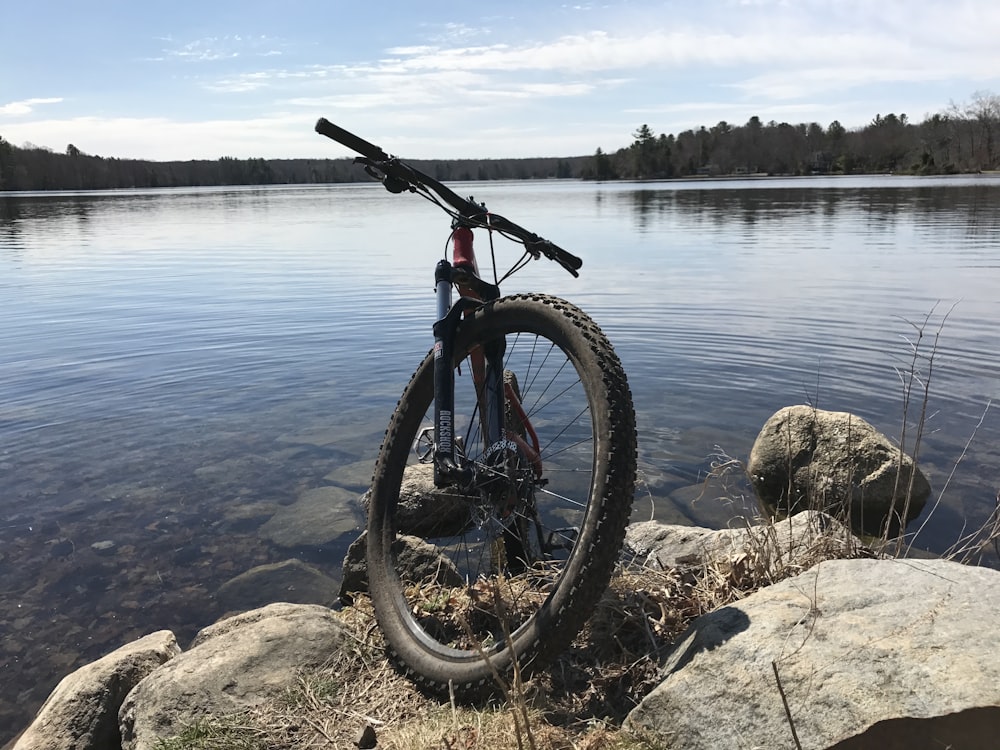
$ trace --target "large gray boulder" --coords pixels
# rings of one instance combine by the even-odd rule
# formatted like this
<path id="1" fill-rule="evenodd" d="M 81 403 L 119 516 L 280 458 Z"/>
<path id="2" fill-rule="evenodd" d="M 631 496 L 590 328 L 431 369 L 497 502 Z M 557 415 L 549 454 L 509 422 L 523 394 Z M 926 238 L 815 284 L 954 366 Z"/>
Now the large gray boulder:
<path id="1" fill-rule="evenodd" d="M 66 676 L 51 693 L 31 724 L 14 745 L 14 750 L 106 750 L 119 747 L 118 712 L 128 693 L 144 678 L 162 664 L 181 653 L 172 631 L 164 630 L 148 635 L 122 647 Z"/>
<path id="2" fill-rule="evenodd" d="M 770 417 L 761 430 L 751 450 L 748 466 L 750 480 L 760 502 L 771 513 L 810 509 L 823 510 L 839 517 L 850 518 L 855 528 L 879 536 L 887 526 L 893 534 L 920 513 L 931 491 L 929 483 L 912 459 L 864 419 L 850 413 L 826 411 L 803 405 L 784 407 Z"/>
<path id="3" fill-rule="evenodd" d="M 939 560 L 832 560 L 697 619 L 664 661 L 662 683 L 626 718 L 625 728 L 668 746 L 693 750 L 746 747 L 794 748 L 792 735 L 775 675 L 777 671 L 802 748 L 961 748 L 968 750 L 995 748 L 1000 720 L 1000 630 L 996 626 L 996 613 L 1000 607 L 1000 572 Z"/>
<path id="4" fill-rule="evenodd" d="M 201 631 L 189 649 L 146 677 L 128 695 L 119 714 L 123 750 L 152 750 L 160 740 L 176 735 L 185 727 L 202 719 L 227 715 L 252 707 L 292 686 L 300 672 L 321 666 L 346 640 L 344 625 L 330 609 L 315 605 L 277 603 L 224 620 Z"/>

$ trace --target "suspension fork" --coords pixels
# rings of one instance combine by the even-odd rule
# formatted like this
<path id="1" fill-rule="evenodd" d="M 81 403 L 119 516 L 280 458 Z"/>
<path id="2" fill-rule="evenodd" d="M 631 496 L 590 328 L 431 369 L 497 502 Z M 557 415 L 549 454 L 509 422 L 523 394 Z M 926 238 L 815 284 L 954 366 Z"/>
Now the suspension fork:
<path id="1" fill-rule="evenodd" d="M 440 260 L 435 269 L 437 321 L 434 325 L 434 369 L 435 433 L 434 472 L 435 486 L 442 487 L 456 482 L 466 487 L 474 477 L 474 468 L 456 455 L 454 412 L 454 342 L 460 322 L 484 302 L 500 298 L 499 288 L 479 278 L 473 245 L 473 234 L 470 228 L 459 223 L 452 232 L 454 266 L 446 260 Z M 477 396 L 484 447 L 487 451 L 494 445 L 503 445 L 502 441 L 513 441 L 530 462 L 536 478 L 541 479 L 542 469 L 538 439 L 517 395 L 504 381 L 504 359 L 506 341 L 501 338 L 469 351 L 469 363 Z M 531 441 L 505 428 L 505 402 L 511 405 Z M 452 286 L 457 287 L 460 297 L 452 303 Z"/>
<path id="2" fill-rule="evenodd" d="M 443 258 L 435 268 L 435 280 L 437 311 L 437 319 L 433 327 L 434 339 L 434 452 L 434 486 L 442 487 L 458 482 L 462 487 L 470 484 L 473 478 L 473 468 L 467 464 L 456 461 L 454 411 L 454 343 L 459 323 L 466 312 L 474 309 L 482 301 L 462 296 L 453 304 L 452 299 L 453 266 Z"/>
<path id="3" fill-rule="evenodd" d="M 453 233 L 455 266 L 445 260 L 438 261 L 435 271 L 437 319 L 434 325 L 434 424 L 435 428 L 434 469 L 435 486 L 441 487 L 456 483 L 467 487 L 475 477 L 472 465 L 456 455 L 454 412 L 454 344 L 460 322 L 486 301 L 499 299 L 499 287 L 479 279 L 472 247 L 472 232 L 468 227 L 458 226 Z M 503 355 L 506 341 L 501 339 L 484 347 L 477 347 L 469 353 L 470 365 L 479 401 L 480 418 L 485 445 L 492 445 L 500 439 L 504 423 L 503 374 Z M 452 301 L 452 286 L 457 287 L 460 295 L 456 301 Z"/>

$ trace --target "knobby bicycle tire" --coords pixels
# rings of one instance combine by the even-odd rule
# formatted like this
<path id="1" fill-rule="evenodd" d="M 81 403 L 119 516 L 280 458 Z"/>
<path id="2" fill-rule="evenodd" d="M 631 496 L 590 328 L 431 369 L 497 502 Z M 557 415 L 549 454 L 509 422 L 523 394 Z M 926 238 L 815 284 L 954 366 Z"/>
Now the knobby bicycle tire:
<path id="1" fill-rule="evenodd" d="M 582 627 L 607 586 L 621 548 L 633 496 L 636 466 L 635 415 L 625 373 L 607 337 L 585 313 L 566 301 L 546 295 L 516 295 L 484 304 L 462 322 L 456 340 L 455 442 L 488 480 L 475 487 L 433 488 L 431 465 L 414 448 L 433 421 L 433 354 L 428 354 L 403 392 L 387 430 L 377 463 L 370 498 L 367 543 L 369 592 L 393 662 L 425 689 L 475 699 L 496 691 L 509 678 L 516 662 L 526 675 L 566 648 Z M 505 343 L 504 382 L 512 382 L 524 416 L 511 419 L 512 405 L 505 404 L 508 437 L 537 434 L 540 461 L 533 463 L 511 445 L 501 458 L 480 444 L 481 395 L 474 393 L 467 352 L 503 337 Z M 463 414 L 461 393 L 468 394 Z"/>

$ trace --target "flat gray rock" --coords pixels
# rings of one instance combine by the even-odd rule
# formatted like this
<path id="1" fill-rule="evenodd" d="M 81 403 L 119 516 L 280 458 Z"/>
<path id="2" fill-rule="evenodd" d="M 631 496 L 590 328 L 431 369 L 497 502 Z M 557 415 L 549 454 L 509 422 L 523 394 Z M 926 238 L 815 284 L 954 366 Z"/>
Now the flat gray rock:
<path id="1" fill-rule="evenodd" d="M 663 682 L 626 718 L 625 728 L 671 747 L 698 750 L 747 747 L 794 748 L 793 740 L 774 672 L 775 664 L 802 747 L 849 750 L 871 747 L 995 749 L 1000 721 L 1000 632 L 995 623 L 1000 603 L 1000 572 L 941 560 L 831 560 L 696 620 L 663 663 Z"/>
<path id="2" fill-rule="evenodd" d="M 324 478 L 327 481 L 345 488 L 364 490 L 370 487 L 375 460 L 362 460 L 339 466 L 328 473 Z"/>

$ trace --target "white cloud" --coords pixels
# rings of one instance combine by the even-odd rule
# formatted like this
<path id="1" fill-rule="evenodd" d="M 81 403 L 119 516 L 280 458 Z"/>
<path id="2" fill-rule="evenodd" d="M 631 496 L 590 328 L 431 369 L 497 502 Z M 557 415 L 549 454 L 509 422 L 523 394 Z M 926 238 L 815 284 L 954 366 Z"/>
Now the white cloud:
<path id="1" fill-rule="evenodd" d="M 837 67 L 815 68 L 759 75 L 734 84 L 734 88 L 741 90 L 750 100 L 781 101 L 848 91 L 860 86 L 881 83 L 916 83 L 948 79 L 948 71 L 934 69 L 926 70 L 893 66 L 877 68 L 864 67 Z"/>
<path id="2" fill-rule="evenodd" d="M 397 113 L 404 107 L 424 108 L 450 100 L 478 101 L 492 96 L 495 107 L 527 100 L 586 97 L 644 79 L 660 101 L 675 102 L 691 94 L 675 76 L 711 77 L 712 96 L 733 91 L 734 107 L 749 102 L 775 105 L 823 101 L 823 95 L 844 95 L 874 84 L 936 82 L 965 79 L 989 81 L 1000 68 L 1000 46 L 994 43 L 1000 28 L 1000 11 L 970 0 L 957 0 L 946 8 L 922 3 L 918 13 L 910 3 L 888 0 L 875 4 L 858 0 L 728 0 L 683 13 L 678 11 L 670 27 L 656 25 L 659 14 L 647 8 L 647 25 L 638 29 L 627 24 L 557 36 L 530 43 L 469 44 L 475 37 L 496 36 L 491 30 L 456 24 L 427 25 L 423 39 L 387 48 L 375 61 L 346 60 L 339 64 L 243 72 L 200 84 L 211 92 L 244 94 L 268 89 L 282 98 L 276 103 L 300 107 L 323 101 L 354 110 L 384 106 Z M 220 40 L 211 38 L 189 52 L 207 51 Z M 962 28 L 954 33 L 940 34 L 952 25 L 960 18 Z M 443 36 L 460 44 L 439 42 Z"/>
<path id="3" fill-rule="evenodd" d="M 449 45 L 414 45 L 389 48 L 379 66 L 398 72 L 457 69 L 502 72 L 545 71 L 579 75 L 588 72 L 676 70 L 710 66 L 714 68 L 739 68 L 747 66 L 781 66 L 782 72 L 824 67 L 871 67 L 886 80 L 888 72 L 898 72 L 903 82 L 924 74 L 938 80 L 943 69 L 952 75 L 995 75 L 1000 47 L 995 41 L 1000 30 L 1000 5 L 969 1 L 914 8 L 911 3 L 879 2 L 805 0 L 796 3 L 778 2 L 740 12 L 731 7 L 715 17 L 678 14 L 677 21 L 667 25 L 655 24 L 615 32 L 597 29 L 527 44 Z"/>
<path id="4" fill-rule="evenodd" d="M 385 52 L 390 55 L 397 56 L 411 56 L 427 54 L 434 54 L 439 48 L 428 45 L 415 45 L 417 46 L 393 47 L 389 48 Z"/>
<path id="5" fill-rule="evenodd" d="M 682 69 L 705 65 L 716 67 L 793 63 L 797 65 L 849 63 L 881 64 L 890 61 L 918 62 L 928 50 L 912 48 L 905 40 L 872 32 L 860 33 L 774 30 L 739 33 L 690 28 L 683 30 L 652 30 L 638 35 L 616 36 L 604 31 L 561 37 L 550 42 L 525 46 L 496 45 L 459 48 L 396 48 L 394 57 L 381 63 L 384 67 L 402 71 L 449 69 L 493 71 L 548 71 L 573 73 L 664 68 Z"/>
<path id="6" fill-rule="evenodd" d="M 237 57 L 238 53 L 228 50 L 224 41 L 220 43 L 219 39 L 214 37 L 193 41 L 174 49 L 164 50 L 169 57 L 188 61 L 203 62 Z"/>
<path id="7" fill-rule="evenodd" d="M 179 121 L 161 117 L 138 118 L 134 117 L 78 117 L 61 120 L 40 120 L 21 125 L 4 125 L 4 137 L 11 142 L 29 141 L 44 144 L 61 151 L 65 143 L 75 143 L 86 153 L 127 158 L 162 160 L 181 159 L 215 159 L 228 155 L 244 158 L 255 157 L 277 157 L 290 154 L 307 155 L 321 153 L 323 144 L 313 130 L 314 121 L 307 116 L 276 115 L 244 120 Z"/>
<path id="8" fill-rule="evenodd" d="M 60 103 L 65 100 L 60 97 L 52 97 L 50 98 L 32 98 L 19 101 L 11 102 L 5 105 L 0 105 L 0 115 L 10 116 L 23 115 L 32 113 L 36 106 L 40 105 Z"/>
<path id="9" fill-rule="evenodd" d="M 273 73 L 263 71 L 262 72 L 248 73 L 204 83 L 203 87 L 210 91 L 221 93 L 243 93 L 258 90 L 269 86 L 273 79 Z"/>
<path id="10" fill-rule="evenodd" d="M 529 81 L 493 74 L 489 71 L 441 68 L 411 71 L 393 61 L 380 64 L 352 67 L 337 66 L 325 68 L 315 67 L 304 70 L 268 70 L 220 79 L 203 84 L 208 90 L 231 93 L 248 92 L 270 87 L 286 96 L 279 102 L 283 106 L 306 107 L 326 106 L 351 109 L 388 108 L 395 110 L 407 106 L 427 108 L 461 101 L 466 104 L 484 99 L 498 105 L 506 101 L 537 98 L 576 97 L 592 94 L 599 86 L 615 85 L 616 81 L 587 80 L 565 80 Z M 296 89 L 302 92 L 303 96 L 287 96 Z"/>
<path id="11" fill-rule="evenodd" d="M 752 115 L 788 122 L 841 120 L 847 125 L 869 121 L 876 111 L 906 111 L 917 118 L 977 89 L 996 88 L 1000 69 L 1000 4 L 979 0 L 879 0 L 705 0 L 694 5 L 623 1 L 610 8 L 580 0 L 581 14 L 568 4 L 504 18 L 467 14 L 465 23 L 398 23 L 381 51 L 360 44 L 329 45 L 243 33 L 192 38 L 165 36 L 155 43 L 164 61 L 154 69 L 171 77 L 170 92 L 180 89 L 183 98 L 131 117 L 48 120 L 27 124 L 32 109 L 61 100 L 27 99 L 0 106 L 5 137 L 57 145 L 71 141 L 90 153 L 155 158 L 216 158 L 221 155 L 267 156 L 342 154 L 310 132 L 316 116 L 345 114 L 347 127 L 400 153 L 424 157 L 591 153 L 594 147 L 617 148 L 642 119 L 658 132 L 675 132 L 724 120 L 740 124 Z M 117 114 L 136 114 L 127 91 L 110 91 L 100 102 L 120 102 Z M 94 114 L 87 101 L 74 100 L 74 114 Z M 195 123 L 208 110 L 228 119 Z M 256 115 L 250 123 L 238 122 L 247 112 Z M 15 123 L 24 135 L 10 133 Z"/>
<path id="12" fill-rule="evenodd" d="M 181 121 L 164 118 L 116 118 L 82 117 L 63 120 L 39 120 L 28 125 L 4 126 L 4 138 L 16 144 L 29 140 L 62 151 L 71 142 L 87 153 L 126 158 L 160 160 L 217 159 L 221 156 L 279 158 L 342 158 L 355 154 L 314 132 L 313 126 L 320 112 L 308 114 L 281 114 L 244 120 Z M 463 116 L 477 118 L 472 126 L 441 126 L 442 113 L 410 108 L 388 117 L 379 108 L 347 110 L 341 101 L 313 102 L 326 107 L 337 122 L 390 152 L 414 158 L 430 158 L 556 156 L 592 153 L 597 144 L 619 145 L 623 137 L 619 125 L 600 127 L 564 124 L 560 129 L 543 122 L 526 125 L 495 120 L 493 108 L 468 108 Z"/>
<path id="13" fill-rule="evenodd" d="M 172 37 L 160 37 L 159 40 L 175 46 L 162 50 L 165 55 L 147 60 L 182 60 L 188 62 L 211 62 L 238 58 L 242 56 L 259 57 L 271 57 L 283 54 L 282 49 L 285 45 L 284 41 L 263 35 L 250 35 L 250 36 L 235 34 L 229 35 L 205 37 L 178 45 Z"/>

